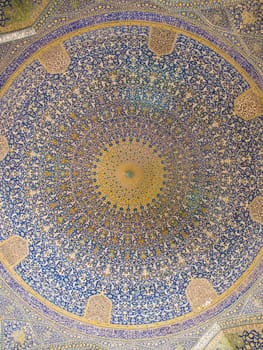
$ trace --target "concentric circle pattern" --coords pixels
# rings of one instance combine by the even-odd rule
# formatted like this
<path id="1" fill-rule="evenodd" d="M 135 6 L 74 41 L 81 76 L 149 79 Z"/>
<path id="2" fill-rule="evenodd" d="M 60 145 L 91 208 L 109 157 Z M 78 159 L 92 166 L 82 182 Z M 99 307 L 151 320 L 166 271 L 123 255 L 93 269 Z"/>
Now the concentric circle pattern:
<path id="1" fill-rule="evenodd" d="M 248 205 L 259 193 L 260 149 L 262 145 L 262 121 L 259 117 L 246 122 L 234 113 L 234 100 L 250 87 L 248 82 L 229 62 L 200 41 L 184 34 L 179 34 L 172 54 L 157 57 L 148 47 L 149 26 L 137 25 L 121 25 L 73 33 L 64 39 L 63 44 L 71 62 L 64 73 L 49 74 L 37 56 L 26 64 L 7 90 L 1 104 L 1 122 L 10 150 L 1 163 L 1 213 L 4 224 L 0 224 L 1 240 L 15 234 L 29 241 L 29 254 L 15 269 L 16 273 L 39 295 L 64 311 L 83 317 L 89 297 L 103 292 L 112 302 L 111 323 L 121 325 L 139 325 L 171 320 L 188 314 L 191 310 L 185 290 L 193 277 L 208 279 L 218 295 L 228 290 L 245 272 L 259 252 L 261 238 L 260 225 L 250 219 Z"/>
<path id="2" fill-rule="evenodd" d="M 161 155 L 157 155 L 157 150 L 152 150 L 152 145 L 146 143 L 146 141 L 142 142 L 138 139 L 135 140 L 131 139 L 127 141 L 125 139 L 120 141 L 118 139 L 115 144 L 109 144 L 100 154 L 99 158 L 94 166 L 94 181 L 97 184 L 98 194 L 103 196 L 107 203 L 112 205 L 121 211 L 139 211 L 151 205 L 159 197 L 165 184 L 165 168 L 161 159 Z"/>

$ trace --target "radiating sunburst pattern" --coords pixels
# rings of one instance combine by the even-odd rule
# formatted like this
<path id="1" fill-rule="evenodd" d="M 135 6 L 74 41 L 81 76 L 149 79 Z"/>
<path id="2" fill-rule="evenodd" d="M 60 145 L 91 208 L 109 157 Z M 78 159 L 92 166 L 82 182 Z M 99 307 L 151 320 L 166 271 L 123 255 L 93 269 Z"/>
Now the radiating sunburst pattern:
<path id="1" fill-rule="evenodd" d="M 1 103 L 1 122 L 9 150 L 1 162 L 1 213 L 0 232 L 2 241 L 12 235 L 20 236 L 28 241 L 29 255 L 14 268 L 24 281 L 44 298 L 64 310 L 83 317 L 89 297 L 103 292 L 112 303 L 111 324 L 138 325 L 170 320 L 188 314 L 191 310 L 185 291 L 192 278 L 203 278 L 208 280 L 218 295 L 226 291 L 245 272 L 259 252 L 261 239 L 260 225 L 249 216 L 249 205 L 259 194 L 260 151 L 262 139 L 262 121 L 259 117 L 247 122 L 234 113 L 234 100 L 250 87 L 247 81 L 221 56 L 200 42 L 177 32 L 173 53 L 157 57 L 148 47 L 150 27 L 135 25 L 121 25 L 73 35 L 62 43 L 71 61 L 63 71 L 50 67 L 51 57 L 47 73 L 41 54 L 25 67 L 9 87 Z M 54 57 L 54 66 L 60 64 Z"/>

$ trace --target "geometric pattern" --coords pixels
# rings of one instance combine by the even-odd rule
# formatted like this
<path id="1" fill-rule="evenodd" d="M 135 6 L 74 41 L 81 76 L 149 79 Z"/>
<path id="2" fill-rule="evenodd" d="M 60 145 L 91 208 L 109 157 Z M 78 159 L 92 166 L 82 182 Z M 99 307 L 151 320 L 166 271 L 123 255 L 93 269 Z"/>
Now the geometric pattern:
<path id="1" fill-rule="evenodd" d="M 4 157 L 0 176 L 5 188 L 1 196 L 1 217 L 5 217 L 5 226 L 1 223 L 1 239 L 6 240 L 14 234 L 29 242 L 30 255 L 15 268 L 17 274 L 55 305 L 75 315 L 84 316 L 86 301 L 100 293 L 105 293 L 113 306 L 111 323 L 124 325 L 143 324 L 174 320 L 189 313 L 190 308 L 184 291 L 192 279 L 208 279 L 218 295 L 223 295 L 248 269 L 259 251 L 261 235 L 260 228 L 253 216 L 252 200 L 260 195 L 260 182 L 256 175 L 260 166 L 260 138 L 261 118 L 245 123 L 237 118 L 235 106 L 238 97 L 250 90 L 252 84 L 234 63 L 229 62 L 205 43 L 179 31 L 175 48 L 168 56 L 155 58 L 162 70 L 155 69 L 148 51 L 150 28 L 135 24 L 125 32 L 123 24 L 113 29 L 95 30 L 98 40 L 83 32 L 67 38 L 63 44 L 71 60 L 60 77 L 58 60 L 53 59 L 54 69 L 53 79 L 40 65 L 37 57 L 26 64 L 6 90 L 3 106 L 8 101 L 3 114 L 4 130 L 11 152 Z M 120 137 L 133 144 L 138 129 L 143 140 L 155 150 L 163 161 L 164 188 L 153 196 L 151 205 L 134 206 L 135 211 L 116 209 L 97 191 L 95 167 L 92 173 L 84 173 L 80 163 L 96 165 L 107 146 L 115 143 Z M 15 332 L 10 337 L 20 344 L 30 340 L 30 327 L 23 323 L 14 326 Z M 66 301 L 58 294 L 68 286 L 73 290 L 80 283 L 85 295 L 78 289 L 79 305 L 75 308 L 72 295 Z M 52 292 L 40 290 L 45 274 L 55 287 Z M 126 181 L 133 179 L 137 173 L 129 166 L 124 172 Z M 89 274 L 87 280 L 73 280 L 84 267 Z M 116 69 L 116 56 L 123 57 L 126 69 Z M 128 36 L 134 50 L 126 54 L 123 45 Z M 210 68 L 209 63 L 200 68 L 197 63 L 207 56 L 212 59 Z M 224 276 L 221 271 L 229 264 L 237 267 Z M 243 16 L 246 25 L 252 25 L 251 15 Z M 38 279 L 38 268 L 34 269 L 34 263 L 41 265 L 45 263 Z M 33 86 L 22 85 L 33 74 Z M 95 260 L 83 260 L 83 253 L 95 256 Z M 142 61 L 151 64 L 145 69 L 138 69 Z M 148 218 L 158 212 L 154 226 Z M 87 195 L 86 189 L 92 190 L 94 202 Z M 214 92 L 213 100 L 209 101 L 210 88 Z M 98 57 L 97 62 L 89 62 L 89 57 Z M 56 267 L 55 276 L 50 268 L 54 262 Z M 178 67 L 176 78 L 172 76 L 174 67 Z M 165 145 L 164 140 L 172 145 L 171 151 Z M 215 73 L 212 66 L 223 68 Z M 90 53 L 92 46 L 101 49 Z M 148 312 L 153 307 L 155 318 Z M 87 147 L 95 153 L 83 152 Z M 203 140 L 213 140 L 208 146 Z M 161 212 L 162 206 L 171 210 Z M 164 304 L 167 293 L 169 305 Z M 173 294 L 179 296 L 178 300 L 172 299 Z M 167 311 L 172 303 L 176 308 Z M 201 53 L 191 57 L 192 51 Z M 180 130 L 176 136 L 172 134 L 174 130 Z M 114 31 L 118 38 L 112 41 Z M 49 87 L 45 87 L 44 81 L 49 81 Z M 93 285 L 87 293 L 87 284 Z M 66 105 L 61 105 L 62 95 Z M 93 131 L 96 137 L 89 139 Z M 143 43 L 138 45 L 138 36 Z M 104 59 L 105 51 L 110 56 Z M 201 91 L 204 97 L 198 100 Z M 163 305 L 165 310 L 158 314 Z M 107 36 L 112 46 L 108 46 Z M 76 85 L 69 83 L 75 79 Z M 148 235 L 152 230 L 156 235 Z M 170 60 L 175 62 L 173 68 Z"/>
<path id="2" fill-rule="evenodd" d="M 145 207 L 152 204 L 152 201 L 159 197 L 164 187 L 165 181 L 164 161 L 161 160 L 161 155 L 155 154 L 157 150 L 151 150 L 152 146 L 146 144 L 138 139 L 135 142 L 131 139 L 125 142 L 117 140 L 116 144 L 110 144 L 108 148 L 102 151 L 102 154 L 94 166 L 94 180 L 100 194 L 108 200 L 117 209 L 136 211 L 140 211 Z"/>
<path id="3" fill-rule="evenodd" d="M 187 350 L 194 349 L 203 350 L 216 334 L 221 330 L 222 334 L 235 333 L 237 327 L 240 337 L 244 332 L 244 337 L 248 335 L 254 329 L 260 333 L 260 318 L 260 314 L 263 310 L 263 305 L 253 306 L 253 299 L 259 300 L 262 293 L 262 281 L 246 295 L 241 297 L 233 306 L 216 319 L 219 323 L 212 334 L 210 329 L 210 336 L 207 342 L 202 342 L 201 347 L 194 347 L 197 340 L 207 329 L 211 327 L 211 323 L 197 328 L 188 328 L 184 333 L 180 332 L 176 334 L 164 337 L 153 337 L 146 339 L 115 339 L 106 339 L 102 337 L 94 337 L 83 332 L 75 332 L 73 329 L 69 332 L 67 327 L 61 326 L 56 322 L 44 317 L 35 309 L 30 307 L 24 302 L 0 279 L 0 312 L 2 316 L 2 330 L 5 329 L 2 333 L 1 344 L 6 344 L 5 349 L 10 349 L 14 345 L 15 339 L 10 335 L 15 332 L 16 339 L 19 340 L 18 337 L 22 330 L 25 336 L 26 349 L 50 349 L 50 347 L 57 349 L 71 347 L 75 349 L 83 349 L 106 350 L 110 349 L 123 350 L 138 350 L 150 348 L 157 348 L 161 350 L 172 350 L 177 347 Z M 254 313 L 258 317 L 250 317 Z M 251 308 L 255 308 L 253 312 Z"/>
<path id="4" fill-rule="evenodd" d="M 251 120 L 249 128 L 244 127 L 245 121 L 236 116 L 233 109 L 235 98 L 248 89 L 249 83 L 233 66 L 211 48 L 184 34 L 178 35 L 174 52 L 157 58 L 148 48 L 149 27 L 134 24 L 130 26 L 122 25 L 73 34 L 62 43 L 71 61 L 63 74 L 55 73 L 60 64 L 56 59 L 50 61 L 55 66 L 51 74 L 34 58 L 28 63 L 6 91 L 3 101 L 3 116 L 12 114 L 12 127 L 6 127 L 5 134 L 13 152 L 3 160 L 2 177 L 4 186 L 1 195 L 4 213 L 12 223 L 13 233 L 30 240 L 30 254 L 14 269 L 25 283 L 53 305 L 71 314 L 83 317 L 88 298 L 103 291 L 112 303 L 111 324 L 139 325 L 171 320 L 188 314 L 191 309 L 184 290 L 192 278 L 208 278 L 217 294 L 222 294 L 236 282 L 252 263 L 259 252 L 261 237 L 258 225 L 248 217 L 247 203 L 259 192 L 258 178 L 254 174 L 259 168 L 260 137 L 261 119 Z M 97 178 L 95 165 L 100 163 L 106 149 L 118 141 L 130 158 L 126 143 L 141 145 L 141 169 L 147 160 L 161 159 L 143 172 L 162 175 L 153 186 L 154 192 L 144 202 L 139 198 L 135 206 L 134 198 L 124 211 L 105 197 L 105 186 L 99 195 L 103 180 Z M 134 169 L 129 168 L 124 171 L 126 181 L 137 179 Z M 122 191 L 117 195 L 128 198 L 133 194 Z M 148 188 L 149 178 L 145 178 L 144 189 Z M 241 145 L 241 138 L 251 141 Z M 2 239 L 7 238 L 3 230 Z"/>

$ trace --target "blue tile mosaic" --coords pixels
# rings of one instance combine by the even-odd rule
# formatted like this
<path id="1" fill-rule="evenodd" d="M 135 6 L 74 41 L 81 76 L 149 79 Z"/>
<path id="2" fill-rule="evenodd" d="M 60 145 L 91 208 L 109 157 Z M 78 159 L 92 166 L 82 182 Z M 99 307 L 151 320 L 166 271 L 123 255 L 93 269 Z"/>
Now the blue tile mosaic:
<path id="1" fill-rule="evenodd" d="M 29 255 L 14 269 L 26 283 L 49 302 L 74 315 L 83 316 L 88 298 L 103 291 L 113 304 L 111 323 L 115 325 L 149 325 L 186 315 L 192 310 L 184 293 L 191 278 L 208 278 L 218 294 L 222 294 L 236 282 L 248 268 L 259 252 L 262 236 L 259 225 L 250 219 L 247 206 L 260 192 L 258 179 L 262 133 L 262 122 L 260 118 L 247 122 L 234 114 L 234 99 L 249 88 L 249 84 L 233 66 L 207 46 L 185 35 L 179 34 L 173 54 L 157 58 L 148 48 L 149 27 L 136 25 L 120 25 L 79 34 L 65 40 L 64 45 L 71 59 L 68 69 L 64 74 L 49 74 L 37 59 L 28 64 L 13 82 L 3 98 L 1 110 L 4 129 L 11 151 L 1 164 L 1 197 L 2 208 L 10 223 L 10 229 L 0 226 L 1 241 L 13 234 L 23 237 L 29 241 Z M 115 141 L 139 139 L 150 145 L 160 153 L 168 174 L 160 198 L 138 212 L 115 210 L 104 197 L 98 196 L 94 176 L 96 163 L 103 149 L 108 149 Z M 130 333 L 100 329 L 102 335 L 138 338 L 138 330 Z M 71 24 L 69 30 L 105 21 L 106 16 Z M 38 48 L 32 47 L 13 64 L 20 64 Z M 60 29 L 40 41 L 42 46 L 61 34 Z M 161 336 L 172 331 L 165 327 L 150 331 Z M 206 312 L 206 317 L 211 317 L 221 311 L 222 305 Z M 45 312 L 49 313 L 63 323 L 65 319 L 46 308 Z M 166 20 L 168 19 L 145 14 L 148 20 Z M 169 18 L 171 24 L 186 27 L 181 21 Z M 31 297 L 30 304 L 43 308 L 39 301 Z M 70 320 L 71 327 L 90 327 Z M 121 14 L 113 14 L 110 20 L 123 19 Z M 3 84 L 13 70 L 3 74 Z M 134 18 L 139 19 L 142 14 L 133 13 Z M 193 326 L 194 319 L 184 323 Z M 236 56 L 236 61 L 243 62 L 241 56 Z"/>

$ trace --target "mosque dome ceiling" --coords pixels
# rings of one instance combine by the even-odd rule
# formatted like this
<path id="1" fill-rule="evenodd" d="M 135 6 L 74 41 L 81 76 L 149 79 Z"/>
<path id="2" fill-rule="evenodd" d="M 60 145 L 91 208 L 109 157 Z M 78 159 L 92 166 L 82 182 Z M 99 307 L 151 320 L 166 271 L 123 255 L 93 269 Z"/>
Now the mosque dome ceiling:
<path id="1" fill-rule="evenodd" d="M 254 283 L 262 268 L 262 123 L 262 77 L 244 57 L 204 30 L 179 18 L 146 12 L 127 12 L 123 11 L 80 19 L 57 28 L 35 41 L 10 63 L 1 75 L 0 160 L 0 206 L 1 210 L 0 239 L 1 274 L 10 287 L 27 302 L 54 320 L 80 330 L 109 337 L 135 337 L 166 334 L 208 320 L 228 307 Z"/>

